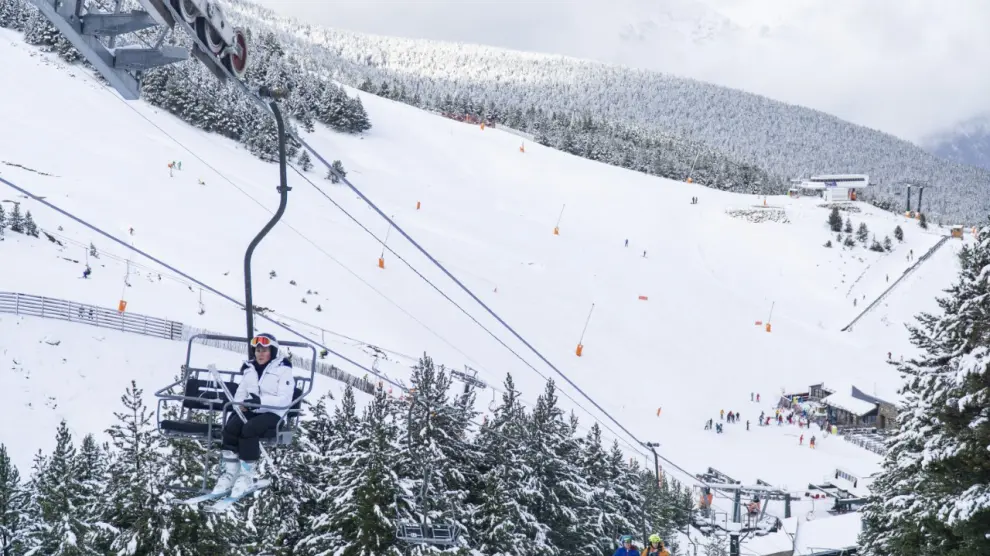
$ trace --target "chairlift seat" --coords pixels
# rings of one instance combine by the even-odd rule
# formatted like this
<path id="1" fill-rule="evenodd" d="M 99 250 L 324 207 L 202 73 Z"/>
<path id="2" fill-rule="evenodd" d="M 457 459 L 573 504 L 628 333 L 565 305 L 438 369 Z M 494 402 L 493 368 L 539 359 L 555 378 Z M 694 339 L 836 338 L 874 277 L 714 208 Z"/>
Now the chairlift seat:
<path id="1" fill-rule="evenodd" d="M 185 395 L 196 399 L 183 400 L 182 406 L 191 410 L 220 411 L 228 400 L 223 391 L 215 386 L 212 381 L 190 378 L 185 385 Z M 211 435 L 213 440 L 221 440 L 224 423 L 213 422 L 212 429 L 210 423 L 186 420 L 165 420 L 160 421 L 159 428 L 163 435 L 170 437 L 180 437 L 206 439 Z M 292 443 L 294 424 L 300 416 L 302 399 L 292 406 L 276 427 L 267 429 L 261 438 L 262 445 L 287 445 Z M 225 382 L 227 389 L 236 394 L 237 383 Z M 292 399 L 300 398 L 303 392 L 301 388 L 295 387 Z"/>
<path id="2" fill-rule="evenodd" d="M 401 523 L 397 525 L 396 539 L 415 544 L 449 545 L 454 543 L 456 536 L 454 526 L 446 524 L 422 524 L 408 522 L 410 523 Z"/>

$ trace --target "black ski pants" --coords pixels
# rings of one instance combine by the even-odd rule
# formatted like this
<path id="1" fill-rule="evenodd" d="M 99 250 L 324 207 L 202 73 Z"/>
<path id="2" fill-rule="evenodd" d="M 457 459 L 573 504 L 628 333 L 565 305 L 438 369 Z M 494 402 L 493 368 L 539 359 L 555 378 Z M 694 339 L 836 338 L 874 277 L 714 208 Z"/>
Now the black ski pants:
<path id="1" fill-rule="evenodd" d="M 235 411 L 229 415 L 222 432 L 222 449 L 238 453 L 240 461 L 253 462 L 260 459 L 260 439 L 271 429 L 275 428 L 280 419 L 277 414 L 268 412 L 260 413 L 249 411 L 243 411 L 248 422 L 244 423 Z"/>

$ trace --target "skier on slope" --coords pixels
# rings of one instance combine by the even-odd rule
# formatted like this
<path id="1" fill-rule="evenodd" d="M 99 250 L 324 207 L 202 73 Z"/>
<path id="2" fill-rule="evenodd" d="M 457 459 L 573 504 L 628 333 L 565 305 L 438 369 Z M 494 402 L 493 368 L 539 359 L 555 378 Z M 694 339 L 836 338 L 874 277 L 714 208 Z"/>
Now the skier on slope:
<path id="1" fill-rule="evenodd" d="M 230 490 L 233 497 L 241 496 L 253 487 L 257 478 L 257 462 L 260 458 L 260 440 L 270 429 L 274 429 L 287 410 L 242 406 L 246 424 L 235 411 L 229 415 L 222 433 L 221 474 L 212 492 L 221 493 Z M 243 377 L 234 395 L 233 402 L 276 407 L 284 407 L 290 404 L 294 395 L 294 379 L 291 363 L 279 354 L 279 346 L 275 336 L 263 332 L 250 341 L 253 358 L 243 363 L 241 370 Z"/>
<path id="2" fill-rule="evenodd" d="M 670 556 L 670 552 L 665 548 L 663 542 L 658 534 L 652 534 L 649 538 L 649 542 L 647 547 L 643 549 L 641 556 Z"/>
<path id="3" fill-rule="evenodd" d="M 640 556 L 639 549 L 634 546 L 633 541 L 633 537 L 630 535 L 623 535 L 620 540 L 621 545 L 612 556 Z"/>

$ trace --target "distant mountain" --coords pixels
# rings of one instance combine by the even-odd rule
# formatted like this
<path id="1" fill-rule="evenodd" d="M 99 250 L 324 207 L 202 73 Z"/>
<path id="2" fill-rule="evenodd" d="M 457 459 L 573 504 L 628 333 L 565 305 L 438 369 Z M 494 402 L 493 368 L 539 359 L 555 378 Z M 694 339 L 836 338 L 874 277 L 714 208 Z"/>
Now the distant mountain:
<path id="1" fill-rule="evenodd" d="M 932 136 L 922 142 L 922 146 L 930 152 L 950 160 L 983 168 L 990 169 L 990 113 L 967 121 L 952 130 Z"/>
<path id="2" fill-rule="evenodd" d="M 378 36 L 307 26 L 244 0 L 229 0 L 229 12 L 257 35 L 272 31 L 290 49 L 292 58 L 305 59 L 308 70 L 369 91 L 430 110 L 478 117 L 493 116 L 506 124 L 534 134 L 541 142 L 577 155 L 649 173 L 683 180 L 690 175 L 694 181 L 721 189 L 745 192 L 783 192 L 789 178 L 818 173 L 866 173 L 877 186 L 863 198 L 899 210 L 905 183 L 923 183 L 930 187 L 925 197 L 928 215 L 938 221 L 981 222 L 990 210 L 990 172 L 936 157 L 911 143 L 881 132 L 856 125 L 819 111 L 779 102 L 762 96 L 651 71 L 626 68 L 562 56 L 529 53 L 476 45 Z"/>

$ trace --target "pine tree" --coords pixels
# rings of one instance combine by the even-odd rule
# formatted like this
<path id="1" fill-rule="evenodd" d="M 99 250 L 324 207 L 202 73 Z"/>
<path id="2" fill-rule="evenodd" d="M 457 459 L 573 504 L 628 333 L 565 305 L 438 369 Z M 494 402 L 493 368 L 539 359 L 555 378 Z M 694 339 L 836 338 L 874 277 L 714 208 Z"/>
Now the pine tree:
<path id="1" fill-rule="evenodd" d="M 99 254 L 95 247 L 95 246 L 91 241 L 89 248 L 89 256 L 96 258 L 99 258 Z"/>
<path id="2" fill-rule="evenodd" d="M 34 483 L 34 501 L 29 507 L 33 512 L 37 512 L 32 520 L 34 527 L 28 532 L 26 544 L 29 552 L 57 556 L 76 556 L 98 554 L 91 546 L 91 531 L 83 503 L 84 490 L 75 468 L 77 453 L 64 419 L 57 429 L 55 451 L 36 468 L 37 474 Z"/>
<path id="3" fill-rule="evenodd" d="M 254 551 L 264 554 L 295 554 L 295 548 L 305 533 L 306 525 L 303 509 L 312 506 L 318 494 L 305 479 L 309 473 L 301 452 L 301 441 L 297 435 L 285 450 L 270 451 L 261 477 L 270 481 L 270 486 L 261 494 L 246 500 L 247 514 L 253 516 L 248 541 Z"/>
<path id="4" fill-rule="evenodd" d="M 9 218 L 9 227 L 12 232 L 24 233 L 24 219 L 20 210 L 20 203 L 15 203 L 14 208 Z"/>
<path id="5" fill-rule="evenodd" d="M 27 211 L 25 216 L 24 225 L 24 233 L 30 236 L 35 237 L 39 237 L 38 227 L 37 226 L 33 219 L 30 211 Z"/>
<path id="6" fill-rule="evenodd" d="M 314 167 L 307 150 L 303 150 L 299 156 L 298 163 L 303 172 L 308 172 Z"/>
<path id="7" fill-rule="evenodd" d="M 347 131 L 354 133 L 360 133 L 371 129 L 371 123 L 359 96 L 348 100 L 347 109 L 349 116 L 350 124 Z"/>
<path id="8" fill-rule="evenodd" d="M 888 442 L 883 475 L 873 484 L 871 497 L 863 512 L 865 525 L 860 539 L 867 556 L 944 554 L 955 556 L 981 555 L 990 552 L 985 523 L 990 522 L 990 460 L 985 456 L 990 439 L 990 355 L 986 347 L 990 342 L 990 278 L 984 270 L 990 266 L 990 227 L 984 227 L 978 234 L 975 247 L 964 246 L 959 254 L 960 268 L 958 279 L 938 301 L 942 316 L 923 313 L 917 317 L 919 325 L 909 327 L 912 342 L 923 354 L 898 366 L 907 381 L 903 388 L 904 402 L 899 416 L 900 428 Z"/>
<path id="9" fill-rule="evenodd" d="M 850 217 L 847 217 L 843 230 L 844 233 L 848 234 L 852 234 L 853 232 L 853 226 Z"/>
<path id="10" fill-rule="evenodd" d="M 302 459 L 311 473 L 303 479 L 317 494 L 311 505 L 304 510 L 307 533 L 299 541 L 297 550 L 299 554 L 314 555 L 331 553 L 346 546 L 338 530 L 338 513 L 345 516 L 356 510 L 351 496 L 336 497 L 347 490 L 336 490 L 341 484 L 339 470 L 348 466 L 347 456 L 351 453 L 353 442 L 359 437 L 361 424 L 356 413 L 356 405 L 352 386 L 348 384 L 332 420 L 328 413 L 326 395 L 309 407 L 312 418 L 302 424 L 303 432 Z"/>
<path id="11" fill-rule="evenodd" d="M 601 431 L 599 425 L 595 423 L 584 439 L 581 462 L 582 472 L 592 491 L 587 515 L 583 516 L 582 545 L 579 550 L 581 554 L 605 554 L 615 543 L 609 538 L 622 522 L 620 503 L 612 481 L 617 474 L 611 467 L 611 462 L 601 443 Z M 629 531 L 628 527 L 623 526 L 622 531 Z"/>
<path id="12" fill-rule="evenodd" d="M 925 214 L 926 213 L 919 213 L 919 219 L 918 217 L 919 225 L 922 229 L 928 229 L 927 218 Z"/>
<path id="13" fill-rule="evenodd" d="M 412 492 L 403 489 L 395 468 L 400 449 L 395 404 L 379 382 L 373 400 L 365 409 L 361 422 L 361 430 L 346 452 L 334 462 L 337 475 L 333 489 L 336 505 L 327 523 L 329 530 L 324 540 L 327 553 L 358 556 L 399 555 L 403 553 L 395 540 L 396 519 L 399 511 L 396 504 L 397 497 L 412 497 Z"/>
<path id="14" fill-rule="evenodd" d="M 831 231 L 836 232 L 840 232 L 842 228 L 843 223 L 838 207 L 833 207 L 831 211 L 827 222 Z"/>
<path id="15" fill-rule="evenodd" d="M 273 117 L 266 113 L 259 110 L 255 112 L 255 116 L 246 127 L 242 141 L 252 154 L 267 162 L 278 162 L 279 158 L 278 143 L 278 132 L 276 123 Z M 289 150 L 287 143 L 287 157 L 291 156 Z"/>
<path id="16" fill-rule="evenodd" d="M 102 516 L 112 534 L 103 539 L 114 553 L 121 551 L 132 554 L 182 554 L 191 553 L 236 554 L 243 526 L 222 515 L 204 515 L 197 509 L 171 503 L 174 495 L 166 487 L 178 481 L 179 486 L 193 486 L 201 464 L 190 461 L 193 455 L 199 456 L 201 452 L 190 448 L 195 443 L 173 443 L 174 451 L 165 459 L 161 438 L 151 425 L 155 414 L 143 403 L 143 392 L 133 380 L 120 399 L 125 409 L 115 413 L 118 422 L 108 429 L 115 455 L 108 467 L 109 478 Z"/>
<path id="17" fill-rule="evenodd" d="M 639 476 L 641 472 L 638 461 L 633 461 L 631 465 L 626 463 L 626 458 L 619 446 L 617 441 L 614 441 L 609 454 L 609 466 L 611 481 L 611 487 L 615 492 L 618 512 L 611 523 L 613 530 L 624 531 L 631 533 L 638 529 L 637 525 L 643 523 L 645 498 L 640 488 Z"/>
<path id="18" fill-rule="evenodd" d="M 0 444 L 0 556 L 11 556 L 23 554 L 24 550 L 24 512 L 27 505 L 27 493 L 24 487 L 20 482 L 19 472 L 10 459 L 5 445 Z"/>
<path id="19" fill-rule="evenodd" d="M 861 222 L 857 230 L 856 235 L 857 240 L 865 245 L 869 237 L 869 231 L 867 226 L 865 222 Z"/>
<path id="20" fill-rule="evenodd" d="M 884 247 L 879 242 L 874 239 L 871 244 L 870 246 L 870 250 L 876 252 L 884 252 Z"/>
<path id="21" fill-rule="evenodd" d="M 176 553 L 206 553 L 229 554 L 234 552 L 224 547 L 241 541 L 246 530 L 236 517 L 205 512 L 198 508 L 173 504 L 164 516 L 167 520 L 162 526 L 168 534 L 169 550 Z M 168 441 L 169 452 L 166 457 L 161 451 L 163 447 L 161 442 L 153 442 L 154 452 L 147 457 L 165 456 L 159 461 L 164 469 L 157 471 L 161 477 L 153 490 L 170 500 L 174 495 L 165 488 L 178 487 L 189 489 L 201 488 L 203 475 L 216 476 L 212 466 L 203 467 L 207 449 L 200 443 L 191 439 L 174 438 Z M 179 420 L 178 406 L 173 404 L 163 410 L 163 419 Z M 141 442 L 158 440 L 155 431 L 142 428 Z M 123 415 L 129 420 L 142 421 L 143 409 L 136 412 L 132 410 L 130 414 L 118 414 L 118 420 Z M 208 417 L 202 412 L 192 413 L 191 420 L 205 422 Z M 125 439 L 130 438 L 131 430 L 129 423 L 124 425 Z M 134 400 L 127 398 L 125 402 L 125 408 L 133 404 Z M 213 487 L 208 481 L 207 486 Z"/>
<path id="22" fill-rule="evenodd" d="M 84 437 L 76 458 L 73 464 L 74 472 L 80 483 L 80 490 L 79 505 L 82 515 L 87 517 L 90 532 L 89 538 L 95 549 L 99 552 L 98 542 L 99 532 L 103 525 L 98 516 L 103 502 L 108 478 L 106 474 L 108 462 L 105 448 L 98 445 L 92 435 L 88 434 Z"/>
<path id="23" fill-rule="evenodd" d="M 501 404 L 494 410 L 491 419 L 484 422 L 475 440 L 476 447 L 484 456 L 480 481 L 476 486 L 475 501 L 477 508 L 472 520 L 477 550 L 495 556 L 511 556 L 531 553 L 534 547 L 541 547 L 546 544 L 550 529 L 539 522 L 529 509 L 534 502 L 532 495 L 534 481 L 527 454 L 529 429 L 525 409 L 520 401 L 521 394 L 515 387 L 511 375 L 506 376 Z"/>
<path id="24" fill-rule="evenodd" d="M 464 405 L 451 403 L 448 392 L 452 384 L 452 377 L 442 366 L 438 367 L 425 354 L 413 368 L 410 393 L 400 406 L 406 436 L 399 457 L 399 465 L 407 489 L 418 493 L 425 492 L 425 498 L 417 499 L 415 505 L 404 518 L 419 523 L 452 524 L 458 533 L 458 546 L 466 547 L 470 540 L 466 502 L 468 495 L 468 482 L 464 473 L 470 472 L 473 450 L 467 442 L 467 426 L 473 416 Z M 412 553 L 421 553 L 421 549 L 415 548 Z"/>
<path id="25" fill-rule="evenodd" d="M 902 242 L 904 238 L 904 236 L 902 228 L 898 225 L 897 225 L 894 230 L 894 235 L 897 240 L 897 241 Z"/>
<path id="26" fill-rule="evenodd" d="M 543 394 L 538 398 L 530 423 L 528 455 L 529 465 L 533 471 L 534 485 L 534 498 L 530 509 L 540 522 L 550 528 L 546 554 L 577 554 L 579 539 L 579 528 L 582 524 L 579 517 L 584 509 L 583 504 L 590 490 L 577 465 L 576 443 L 572 436 L 574 431 L 571 424 L 564 420 L 562 411 L 557 404 L 556 388 L 553 381 L 549 379 Z"/>
<path id="27" fill-rule="evenodd" d="M 2 237 L 4 233 L 4 230 L 7 226 L 7 219 L 6 214 L 1 205 L 0 208 L 0 237 Z"/>
<path id="28" fill-rule="evenodd" d="M 892 249 L 892 242 L 889 236 L 885 236 L 884 239 L 883 243 L 883 247 L 885 251 L 890 252 Z"/>
<path id="29" fill-rule="evenodd" d="M 328 172 L 326 179 L 330 180 L 332 184 L 336 184 L 340 182 L 342 178 L 346 177 L 346 172 L 340 160 L 334 160 Z"/>

